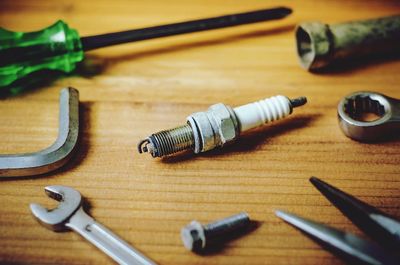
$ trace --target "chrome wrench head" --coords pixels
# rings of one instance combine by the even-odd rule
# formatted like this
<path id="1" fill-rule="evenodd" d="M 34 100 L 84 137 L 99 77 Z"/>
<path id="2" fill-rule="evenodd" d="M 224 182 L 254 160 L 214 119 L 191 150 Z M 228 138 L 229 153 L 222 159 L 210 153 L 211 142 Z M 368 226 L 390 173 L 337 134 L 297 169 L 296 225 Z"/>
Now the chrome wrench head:
<path id="1" fill-rule="evenodd" d="M 46 186 L 45 191 L 48 196 L 60 202 L 58 206 L 54 209 L 49 210 L 42 206 L 37 204 L 31 204 L 30 207 L 32 213 L 42 225 L 54 231 L 58 231 L 70 229 L 78 233 L 117 262 L 124 265 L 132 264 L 143 265 L 154 265 L 156 264 L 102 225 L 98 223 L 83 210 L 82 205 L 83 198 L 79 192 L 71 187 L 61 186 Z"/>
<path id="2" fill-rule="evenodd" d="M 388 97 L 379 93 L 364 91 L 363 91 L 350 94 L 342 98 L 338 105 L 338 114 L 339 124 L 341 129 L 345 135 L 355 140 L 367 142 L 370 141 L 385 140 L 390 136 L 400 129 L 400 100 Z M 367 121 L 362 118 L 366 114 L 373 114 L 379 118 Z"/>
<path id="3" fill-rule="evenodd" d="M 33 203 L 29 205 L 32 213 L 42 225 L 52 230 L 57 231 L 65 230 L 66 228 L 65 224 L 76 211 L 81 207 L 82 201 L 82 197 L 80 193 L 76 190 L 70 187 L 56 185 L 45 187 L 45 191 L 47 195 L 51 198 L 56 200 L 60 202 L 58 206 L 54 209 L 48 209 L 38 204 Z"/>

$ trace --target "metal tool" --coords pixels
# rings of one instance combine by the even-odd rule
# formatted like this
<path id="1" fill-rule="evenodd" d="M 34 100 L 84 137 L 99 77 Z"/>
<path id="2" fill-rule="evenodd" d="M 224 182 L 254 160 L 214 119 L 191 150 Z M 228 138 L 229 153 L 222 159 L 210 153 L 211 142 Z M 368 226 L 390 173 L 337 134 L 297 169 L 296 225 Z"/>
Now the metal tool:
<path id="1" fill-rule="evenodd" d="M 38 175 L 52 171 L 66 164 L 73 154 L 78 140 L 79 130 L 79 91 L 73 88 L 66 88 L 61 90 L 60 95 L 59 124 L 59 130 L 57 139 L 52 145 L 45 149 L 34 153 L 14 154 L 0 155 L 0 177 L 12 177 Z"/>
<path id="2" fill-rule="evenodd" d="M 309 180 L 324 196 L 356 225 L 380 244 L 375 243 L 348 232 L 344 232 L 326 225 L 321 224 L 283 211 L 276 211 L 276 215 L 313 238 L 319 243 L 348 261 L 352 264 L 400 264 L 400 259 L 397 255 L 400 248 L 400 222 L 391 216 L 330 185 L 317 178 L 313 177 Z"/>
<path id="3" fill-rule="evenodd" d="M 38 79 L 43 78 L 40 74 L 32 75 L 38 71 L 51 70 L 56 70 L 67 73 L 72 72 L 75 68 L 77 63 L 83 60 L 85 51 L 113 45 L 195 32 L 222 28 L 284 18 L 292 12 L 290 8 L 283 7 L 266 9 L 248 12 L 177 23 L 119 32 L 85 37 L 81 38 L 76 30 L 71 28 L 61 20 L 48 28 L 35 32 L 23 33 L 25 32 L 13 32 L 0 28 L 0 88 L 12 87 L 13 83 L 22 79 L 26 82 L 32 83 L 33 78 Z"/>
<path id="4" fill-rule="evenodd" d="M 91 217 L 85 213 L 82 207 L 82 198 L 80 193 L 76 190 L 70 187 L 62 186 L 46 186 L 45 191 L 48 196 L 60 202 L 59 206 L 55 209 L 49 210 L 37 204 L 31 204 L 30 207 L 32 213 L 43 226 L 55 231 L 61 231 L 67 229 L 72 229 L 78 233 L 105 253 L 115 261 L 120 264 L 139 265 L 154 265 L 155 263 L 124 241 L 105 227 L 97 222 Z"/>
<path id="5" fill-rule="evenodd" d="M 400 221 L 370 205 L 342 191 L 315 177 L 310 178 L 310 180 L 313 185 L 337 208 L 355 224 L 367 234 L 379 242 L 387 248 L 399 251 L 400 247 Z"/>
<path id="6" fill-rule="evenodd" d="M 296 29 L 297 51 L 302 67 L 308 70 L 313 71 L 326 67 L 335 62 L 342 61 L 349 58 L 371 56 L 375 55 L 396 54 L 399 52 L 400 40 L 400 16 L 391 16 L 382 18 L 351 22 L 329 25 L 318 22 L 308 22 L 299 24 Z"/>
<path id="7" fill-rule="evenodd" d="M 243 212 L 205 225 L 203 225 L 197 221 L 193 221 L 181 230 L 181 237 L 185 248 L 194 252 L 200 252 L 207 248 L 212 242 L 225 236 L 243 229 L 250 225 L 250 219 L 247 213 Z"/>
<path id="8" fill-rule="evenodd" d="M 196 154 L 202 152 L 208 151 L 225 145 L 234 141 L 243 133 L 254 128 L 259 127 L 276 120 L 282 119 L 291 114 L 294 108 L 304 105 L 308 100 L 304 97 L 290 99 L 284 96 L 279 95 L 274 97 L 269 98 L 234 108 L 221 103 L 213 105 L 205 112 L 198 112 L 191 115 L 187 118 L 187 124 L 183 126 L 153 134 L 140 142 L 138 146 L 139 153 L 148 152 L 154 157 L 161 157 L 175 153 L 184 150 L 193 150 Z"/>
<path id="9" fill-rule="evenodd" d="M 400 100 L 396 99 L 374 92 L 361 91 L 353 93 L 346 96 L 339 102 L 338 109 L 338 114 L 339 124 L 341 129 L 345 135 L 355 140 L 362 141 L 367 141 L 384 140 L 400 132 Z M 371 121 L 364 121 L 363 116 L 370 113 L 375 114 L 378 118 Z"/>

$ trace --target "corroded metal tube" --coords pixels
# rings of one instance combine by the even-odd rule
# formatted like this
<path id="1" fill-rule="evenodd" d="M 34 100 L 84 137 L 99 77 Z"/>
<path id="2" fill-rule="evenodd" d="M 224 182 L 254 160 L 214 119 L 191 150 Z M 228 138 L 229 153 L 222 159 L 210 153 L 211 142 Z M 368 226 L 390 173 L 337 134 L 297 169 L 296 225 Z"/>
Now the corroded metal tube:
<path id="1" fill-rule="evenodd" d="M 318 22 L 308 22 L 299 24 L 295 30 L 297 45 L 297 50 L 301 65 L 306 69 L 312 71 L 326 66 L 335 61 L 357 57 L 361 57 L 369 55 L 389 54 L 391 53 L 400 52 L 400 16 L 392 16 L 382 18 L 329 25 Z"/>

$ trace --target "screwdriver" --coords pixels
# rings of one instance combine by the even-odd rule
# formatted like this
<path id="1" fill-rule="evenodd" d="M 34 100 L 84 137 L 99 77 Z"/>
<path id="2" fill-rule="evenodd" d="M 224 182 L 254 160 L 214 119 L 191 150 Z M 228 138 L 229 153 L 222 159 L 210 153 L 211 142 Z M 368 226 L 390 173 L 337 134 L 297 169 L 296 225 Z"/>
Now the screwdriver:
<path id="1" fill-rule="evenodd" d="M 84 37 L 80 37 L 77 30 L 70 28 L 66 23 L 61 20 L 50 26 L 40 31 L 24 33 L 25 32 L 15 32 L 0 28 L 0 89 L 3 87 L 8 87 L 14 83 L 23 80 L 27 80 L 40 77 L 41 76 L 32 74 L 39 72 L 58 71 L 66 73 L 72 72 L 75 68 L 77 63 L 83 60 L 85 51 L 96 49 L 113 45 L 195 32 L 228 27 L 270 20 L 274 20 L 283 18 L 292 13 L 291 8 L 281 7 L 259 10 L 249 12 L 241 13 L 190 21 L 163 25 L 112 33 Z"/>

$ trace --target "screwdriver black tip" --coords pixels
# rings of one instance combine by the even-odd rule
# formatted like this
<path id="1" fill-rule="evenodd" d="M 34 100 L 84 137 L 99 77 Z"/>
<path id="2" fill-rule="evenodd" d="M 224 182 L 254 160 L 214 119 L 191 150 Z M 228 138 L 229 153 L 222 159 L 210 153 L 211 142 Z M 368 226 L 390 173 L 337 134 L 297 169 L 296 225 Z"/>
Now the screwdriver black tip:
<path id="1" fill-rule="evenodd" d="M 291 8 L 285 7 L 279 7 L 278 6 L 277 11 L 281 14 L 282 18 L 287 16 L 293 13 L 293 10 Z"/>

